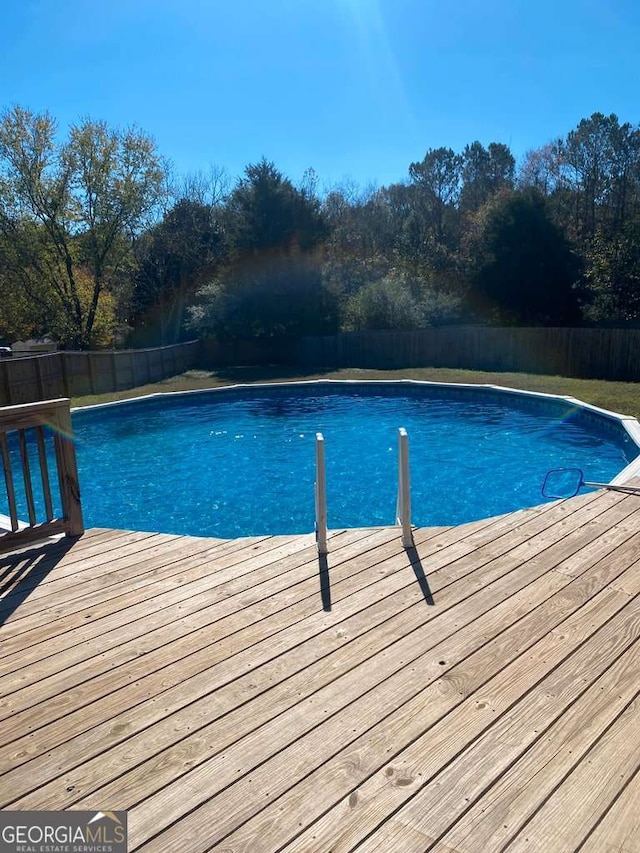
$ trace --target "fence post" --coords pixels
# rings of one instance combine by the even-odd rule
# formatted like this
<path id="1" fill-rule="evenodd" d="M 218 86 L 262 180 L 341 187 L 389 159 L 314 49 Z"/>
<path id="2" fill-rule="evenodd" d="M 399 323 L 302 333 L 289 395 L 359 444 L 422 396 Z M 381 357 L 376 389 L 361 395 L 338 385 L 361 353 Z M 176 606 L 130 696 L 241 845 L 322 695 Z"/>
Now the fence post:
<path id="1" fill-rule="evenodd" d="M 324 444 L 324 439 L 322 433 L 316 433 L 316 473 L 315 490 L 316 536 L 318 555 L 326 555 L 328 552 L 327 539 L 327 519 L 326 496 L 326 478 Z"/>
<path id="2" fill-rule="evenodd" d="M 401 539 L 403 547 L 413 547 L 414 543 L 411 525 L 411 508 L 410 477 L 408 436 L 405 428 L 399 428 L 398 435 L 398 490 L 396 516 L 396 523 L 402 527 Z"/>

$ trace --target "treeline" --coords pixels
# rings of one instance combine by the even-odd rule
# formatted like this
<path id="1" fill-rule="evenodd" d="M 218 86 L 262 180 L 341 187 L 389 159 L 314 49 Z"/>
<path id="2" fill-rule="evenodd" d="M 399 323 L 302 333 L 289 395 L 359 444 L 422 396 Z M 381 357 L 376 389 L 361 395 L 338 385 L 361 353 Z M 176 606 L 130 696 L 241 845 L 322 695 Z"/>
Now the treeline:
<path id="1" fill-rule="evenodd" d="M 466 323 L 538 325 L 627 324 L 640 320 L 640 129 L 613 116 L 594 114 L 565 136 L 527 154 L 519 166 L 506 144 L 472 142 L 459 153 L 447 148 L 428 149 L 423 159 L 409 165 L 406 181 L 367 190 L 351 184 L 321 190 L 312 169 L 297 186 L 266 160 L 247 166 L 244 175 L 232 183 L 220 169 L 176 179 L 149 137 L 139 130 L 117 131 L 88 119 L 71 128 L 67 140 L 59 141 L 54 119 L 15 107 L 0 117 L 0 338 L 52 335 L 65 347 L 79 349 L 120 343 L 161 344 L 210 333 L 222 338 L 266 338 L 362 329 L 417 328 L 435 324 Z"/>

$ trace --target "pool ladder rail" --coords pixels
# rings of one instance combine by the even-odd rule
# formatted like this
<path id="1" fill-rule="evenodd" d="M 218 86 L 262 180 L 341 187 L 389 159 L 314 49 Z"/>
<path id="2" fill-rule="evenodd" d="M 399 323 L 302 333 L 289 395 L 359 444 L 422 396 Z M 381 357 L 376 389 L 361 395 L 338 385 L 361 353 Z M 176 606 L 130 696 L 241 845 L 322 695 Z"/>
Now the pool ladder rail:
<path id="1" fill-rule="evenodd" d="M 396 510 L 396 523 L 401 529 L 401 541 L 404 548 L 414 547 L 413 532 L 411 522 L 411 501 L 408 435 L 405 428 L 398 428 L 398 486 Z M 314 486 L 315 498 L 315 531 L 318 554 L 322 556 L 328 554 L 327 532 L 326 462 L 325 457 L 325 446 L 323 434 L 318 432 L 316 436 L 315 448 L 316 468 L 316 478 Z"/>

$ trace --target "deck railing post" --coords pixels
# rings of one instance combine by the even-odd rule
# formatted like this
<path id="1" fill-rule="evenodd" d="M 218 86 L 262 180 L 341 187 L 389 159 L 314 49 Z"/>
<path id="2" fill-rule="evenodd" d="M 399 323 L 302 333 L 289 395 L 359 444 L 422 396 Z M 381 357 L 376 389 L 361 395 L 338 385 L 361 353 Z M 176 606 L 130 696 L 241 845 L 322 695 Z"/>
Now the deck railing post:
<path id="1" fill-rule="evenodd" d="M 398 490 L 396 514 L 396 523 L 402 527 L 401 539 L 403 547 L 412 547 L 414 543 L 411 522 L 411 507 L 410 476 L 408 436 L 405 428 L 399 428 L 398 435 Z"/>
<path id="2" fill-rule="evenodd" d="M 315 493 L 315 524 L 317 547 L 319 556 L 328 554 L 327 537 L 327 517 L 326 494 L 326 479 L 325 460 L 324 439 L 322 433 L 316 433 L 316 470 Z"/>
<path id="3" fill-rule="evenodd" d="M 68 405 L 57 410 L 57 430 L 54 439 L 59 466 L 59 479 L 63 512 L 67 523 L 67 535 L 73 537 L 81 536 L 84 531 L 84 527 L 80 497 L 80 490 L 70 410 Z"/>

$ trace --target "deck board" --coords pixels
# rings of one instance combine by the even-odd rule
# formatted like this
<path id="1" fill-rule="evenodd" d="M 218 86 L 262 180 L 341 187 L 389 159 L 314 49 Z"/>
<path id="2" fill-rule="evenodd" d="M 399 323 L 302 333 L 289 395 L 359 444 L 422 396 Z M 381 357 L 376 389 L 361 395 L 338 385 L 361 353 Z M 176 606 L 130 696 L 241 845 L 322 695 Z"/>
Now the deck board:
<path id="1" fill-rule="evenodd" d="M 458 527 L 416 530 L 416 547 L 405 552 L 394 527 L 332 532 L 326 570 L 319 566 L 313 536 L 263 537 L 231 541 L 107 530 L 93 530 L 71 545 L 61 540 L 0 554 L 0 808 L 127 809 L 132 850 L 314 853 L 318 851 L 426 851 L 570 850 L 640 851 L 640 719 L 640 497 L 610 492 L 596 493 Z"/>
<path id="2" fill-rule="evenodd" d="M 498 782 L 477 797 L 473 805 L 443 839 L 444 843 L 463 850 L 470 844 L 480 845 L 489 853 L 500 850 L 507 841 L 515 836 L 533 815 L 585 758 L 607 728 L 612 725 L 636 694 L 640 683 L 640 657 L 636 644 L 630 646 L 600 677 L 596 679 L 573 705 L 553 722 L 500 778 Z"/>
<path id="3" fill-rule="evenodd" d="M 581 849 L 584 853 L 626 853 L 638 849 L 638 839 L 640 835 L 640 769 L 638 769 L 618 798 L 613 801 L 605 814 L 603 814 L 598 824 L 587 837 Z"/>

